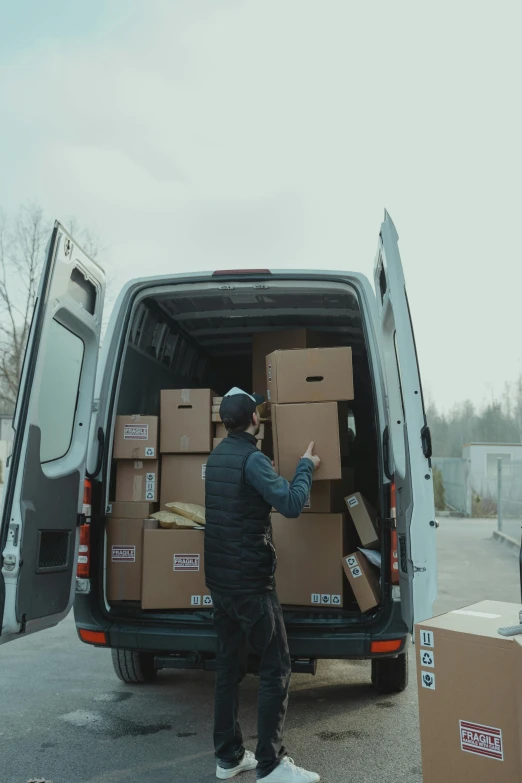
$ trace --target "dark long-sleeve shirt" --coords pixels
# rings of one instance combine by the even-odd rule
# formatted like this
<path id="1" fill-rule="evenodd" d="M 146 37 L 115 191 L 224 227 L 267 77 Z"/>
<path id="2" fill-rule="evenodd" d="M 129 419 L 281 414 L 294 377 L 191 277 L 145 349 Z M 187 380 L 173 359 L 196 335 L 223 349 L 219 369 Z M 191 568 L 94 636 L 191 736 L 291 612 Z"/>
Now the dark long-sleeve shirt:
<path id="1" fill-rule="evenodd" d="M 280 476 L 275 471 L 269 458 L 260 451 L 251 454 L 248 458 L 245 465 L 245 479 L 277 512 L 288 518 L 295 518 L 300 515 L 309 496 L 312 484 L 312 478 L 314 469 L 313 462 L 307 458 L 302 458 L 297 465 L 295 476 L 291 482 Z"/>

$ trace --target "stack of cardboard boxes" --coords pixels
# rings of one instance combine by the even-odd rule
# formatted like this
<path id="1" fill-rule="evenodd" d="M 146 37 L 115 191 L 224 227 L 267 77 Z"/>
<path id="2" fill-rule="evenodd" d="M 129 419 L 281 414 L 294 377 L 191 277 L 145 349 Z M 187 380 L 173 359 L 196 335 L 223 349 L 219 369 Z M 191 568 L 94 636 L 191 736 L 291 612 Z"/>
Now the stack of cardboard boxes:
<path id="1" fill-rule="evenodd" d="M 266 391 L 269 403 L 262 412 L 264 418 L 258 437 L 258 446 L 273 460 L 279 473 L 291 481 L 299 460 L 311 440 L 321 459 L 304 512 L 298 520 L 288 520 L 275 513 L 271 516 L 278 557 L 277 584 L 281 603 L 289 605 L 342 607 L 352 597 L 345 575 L 363 612 L 379 604 L 379 579 L 377 569 L 370 565 L 358 547 L 379 548 L 375 514 L 362 497 L 354 493 L 354 472 L 344 465 L 349 455 L 348 404 L 354 394 L 351 348 L 343 347 L 311 347 L 324 344 L 322 336 L 301 329 L 255 336 L 253 357 L 254 391 Z M 142 609 L 183 609 L 212 606 L 204 580 L 204 529 L 202 524 L 166 529 L 151 516 L 174 502 L 205 506 L 205 474 L 208 455 L 227 434 L 218 412 L 222 400 L 210 389 L 177 389 L 161 391 L 160 416 L 117 416 L 114 444 L 116 467 L 115 499 L 107 511 L 107 595 L 109 601 L 141 601 Z"/>
<path id="2" fill-rule="evenodd" d="M 374 568 L 357 548 L 359 544 L 376 549 L 379 545 L 375 514 L 361 496 L 353 496 L 353 470 L 343 468 L 343 458 L 349 457 L 348 402 L 354 398 L 354 391 L 351 347 L 277 350 L 266 357 L 267 397 L 270 403 L 273 430 L 275 467 L 281 475 L 291 481 L 297 463 L 310 441 L 315 443 L 315 451 L 321 458 L 321 465 L 314 473 L 311 494 L 300 519 L 286 520 L 277 513 L 272 516 L 273 532 L 278 554 L 277 588 L 281 603 L 291 605 L 343 607 L 349 595 L 343 576 L 345 572 L 362 611 L 367 611 L 379 604 L 379 577 Z M 345 514 L 348 504 L 349 518 Z"/>

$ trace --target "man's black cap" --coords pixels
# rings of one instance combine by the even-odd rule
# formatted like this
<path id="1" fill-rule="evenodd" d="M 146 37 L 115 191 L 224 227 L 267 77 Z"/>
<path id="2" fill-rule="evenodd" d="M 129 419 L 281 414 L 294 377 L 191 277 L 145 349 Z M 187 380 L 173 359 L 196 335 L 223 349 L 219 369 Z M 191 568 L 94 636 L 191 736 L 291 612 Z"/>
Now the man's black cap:
<path id="1" fill-rule="evenodd" d="M 265 402 L 264 396 L 257 394 L 249 394 L 237 387 L 233 387 L 223 398 L 220 407 L 220 415 L 223 422 L 225 419 L 234 421 L 242 419 L 245 415 L 249 415 L 253 414 L 258 406 Z"/>

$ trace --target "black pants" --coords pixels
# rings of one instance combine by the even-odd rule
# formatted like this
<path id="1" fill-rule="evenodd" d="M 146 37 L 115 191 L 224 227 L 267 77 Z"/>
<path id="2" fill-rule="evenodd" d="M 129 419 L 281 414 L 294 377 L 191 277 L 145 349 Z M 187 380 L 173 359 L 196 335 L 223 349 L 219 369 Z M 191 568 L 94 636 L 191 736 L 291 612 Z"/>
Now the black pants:
<path id="1" fill-rule="evenodd" d="M 242 759 L 245 751 L 238 719 L 239 697 L 239 686 L 246 673 L 248 644 L 260 658 L 258 709 L 257 778 L 268 776 L 275 769 L 286 752 L 282 745 L 282 733 L 287 708 L 291 669 L 291 665 L 286 634 L 281 607 L 276 593 L 272 591 L 252 596 L 228 596 L 212 593 L 215 625 L 218 636 L 215 702 L 214 740 L 217 761 L 221 767 L 229 769 L 238 765 Z"/>

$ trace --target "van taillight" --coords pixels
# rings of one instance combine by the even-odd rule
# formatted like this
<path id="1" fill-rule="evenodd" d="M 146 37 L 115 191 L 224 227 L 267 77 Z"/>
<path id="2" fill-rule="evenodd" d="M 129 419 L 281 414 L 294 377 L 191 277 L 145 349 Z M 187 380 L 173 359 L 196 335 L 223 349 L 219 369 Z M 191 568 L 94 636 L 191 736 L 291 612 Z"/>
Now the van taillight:
<path id="1" fill-rule="evenodd" d="M 391 536 L 390 547 L 391 545 L 390 556 L 391 580 L 392 585 L 398 585 L 400 581 L 398 551 L 398 538 L 396 529 L 390 530 Z M 396 521 L 396 488 L 395 483 L 392 483 L 390 487 L 390 518 Z"/>
<path id="2" fill-rule="evenodd" d="M 77 576 L 80 578 L 89 578 L 90 572 L 90 524 L 82 524 L 80 527 L 80 537 L 78 558 L 77 571 Z"/>
<path id="3" fill-rule="evenodd" d="M 92 514 L 92 483 L 89 479 L 85 479 L 84 482 L 83 505 L 82 512 L 86 518 L 90 518 Z"/>

